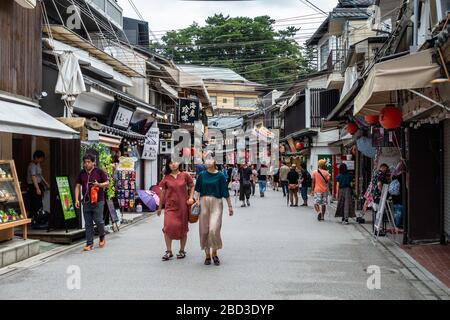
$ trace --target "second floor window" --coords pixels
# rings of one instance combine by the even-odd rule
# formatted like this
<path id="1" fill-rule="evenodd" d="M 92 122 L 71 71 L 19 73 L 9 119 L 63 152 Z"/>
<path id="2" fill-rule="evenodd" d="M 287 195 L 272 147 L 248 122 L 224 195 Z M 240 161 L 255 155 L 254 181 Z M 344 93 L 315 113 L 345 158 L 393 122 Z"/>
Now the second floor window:
<path id="1" fill-rule="evenodd" d="M 329 42 L 329 40 L 327 40 L 320 48 L 320 70 L 322 70 L 326 69 L 327 65 L 327 62 L 330 51 Z"/>
<path id="2" fill-rule="evenodd" d="M 235 107 L 248 108 L 256 107 L 257 101 L 257 99 L 255 98 L 242 98 L 238 97 L 236 98 L 235 99 Z"/>
<path id="3" fill-rule="evenodd" d="M 210 96 L 210 98 L 212 106 L 217 106 L 217 97 L 215 96 Z"/>

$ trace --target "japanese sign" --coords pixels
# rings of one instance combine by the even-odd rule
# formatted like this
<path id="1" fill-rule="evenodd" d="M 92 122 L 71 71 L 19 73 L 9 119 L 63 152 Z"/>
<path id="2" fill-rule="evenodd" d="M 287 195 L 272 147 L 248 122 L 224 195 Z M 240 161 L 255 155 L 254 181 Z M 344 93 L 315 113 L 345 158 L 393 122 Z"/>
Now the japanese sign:
<path id="1" fill-rule="evenodd" d="M 159 129 L 157 128 L 150 128 L 147 133 L 146 135 L 145 144 L 143 149 L 142 156 L 141 158 L 145 160 L 157 160 L 157 158 L 159 151 Z"/>
<path id="2" fill-rule="evenodd" d="M 74 219 L 76 218 L 76 214 L 70 187 L 69 180 L 67 176 L 62 176 L 64 177 L 56 177 L 56 180 L 58 188 L 59 195 L 65 220 L 69 220 Z"/>
<path id="3" fill-rule="evenodd" d="M 200 108 L 200 103 L 197 101 L 190 100 L 186 99 L 180 99 L 179 108 L 179 121 L 182 123 L 193 123 L 198 120 L 199 120 Z"/>
<path id="4" fill-rule="evenodd" d="M 133 111 L 127 108 L 120 106 L 119 106 L 117 110 L 116 115 L 113 122 L 113 126 L 118 128 L 127 129 L 130 123 L 133 116 Z"/>

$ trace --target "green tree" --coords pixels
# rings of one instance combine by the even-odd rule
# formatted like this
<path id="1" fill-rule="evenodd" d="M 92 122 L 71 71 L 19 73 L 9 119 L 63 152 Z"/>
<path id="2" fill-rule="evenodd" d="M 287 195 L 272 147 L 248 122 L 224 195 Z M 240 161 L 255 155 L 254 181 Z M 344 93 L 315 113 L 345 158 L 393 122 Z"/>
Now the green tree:
<path id="1" fill-rule="evenodd" d="M 249 80 L 265 84 L 272 88 L 282 88 L 299 77 L 312 71 L 308 59 L 304 58 L 302 47 L 295 41 L 295 35 L 300 29 L 292 26 L 282 30 L 275 30 L 274 25 L 275 21 L 268 16 L 260 16 L 255 18 L 241 17 L 232 18 L 221 14 L 217 14 L 207 18 L 205 27 L 195 23 L 184 29 L 167 32 L 162 38 L 162 44 L 152 43 L 152 48 L 159 53 L 171 57 L 177 64 L 191 64 L 229 68 L 240 74 Z"/>

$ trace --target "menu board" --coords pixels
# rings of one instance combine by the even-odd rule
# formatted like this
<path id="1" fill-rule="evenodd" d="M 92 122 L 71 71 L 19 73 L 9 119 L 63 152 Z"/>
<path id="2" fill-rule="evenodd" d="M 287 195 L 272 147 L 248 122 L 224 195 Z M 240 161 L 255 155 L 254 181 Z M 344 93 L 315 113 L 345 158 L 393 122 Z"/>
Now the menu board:
<path id="1" fill-rule="evenodd" d="M 58 188 L 59 195 L 63 211 L 64 217 L 66 221 L 68 220 L 75 219 L 76 217 L 76 213 L 71 192 L 70 186 L 69 179 L 66 175 L 62 177 L 56 177 L 56 180 Z"/>

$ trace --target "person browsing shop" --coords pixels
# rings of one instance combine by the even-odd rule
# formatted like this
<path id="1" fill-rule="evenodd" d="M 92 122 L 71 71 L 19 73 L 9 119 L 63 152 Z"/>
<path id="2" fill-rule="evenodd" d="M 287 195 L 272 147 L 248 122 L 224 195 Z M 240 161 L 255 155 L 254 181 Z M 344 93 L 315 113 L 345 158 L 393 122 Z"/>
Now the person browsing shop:
<path id="1" fill-rule="evenodd" d="M 29 164 L 27 172 L 27 179 L 29 196 L 30 206 L 30 213 L 34 224 L 36 215 L 43 207 L 43 197 L 45 190 L 45 188 L 50 189 L 49 183 L 45 180 L 43 176 L 43 172 L 41 166 L 45 159 L 45 153 L 40 150 L 36 150 L 33 155 L 33 161 Z"/>
<path id="2" fill-rule="evenodd" d="M 96 159 L 94 155 L 90 154 L 86 154 L 83 158 L 83 166 L 84 168 L 80 173 L 76 181 L 75 194 L 75 205 L 78 209 L 82 206 L 86 232 L 86 246 L 84 247 L 84 251 L 89 251 L 93 250 L 94 238 L 94 221 L 97 226 L 100 237 L 99 246 L 100 248 L 104 248 L 106 244 L 105 237 L 105 225 L 103 217 L 105 197 L 104 189 L 109 188 L 109 179 L 106 173 L 102 170 L 96 167 L 95 163 Z"/>

